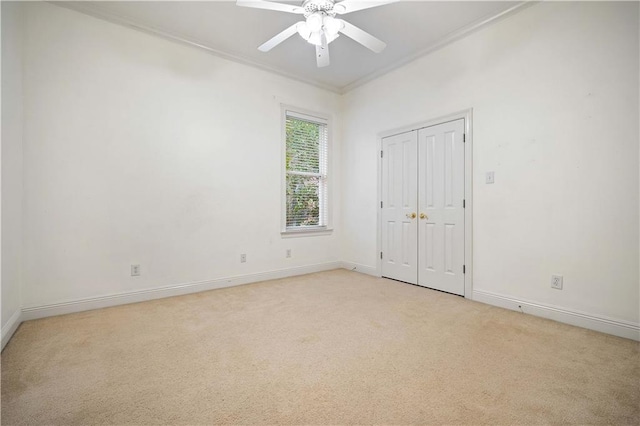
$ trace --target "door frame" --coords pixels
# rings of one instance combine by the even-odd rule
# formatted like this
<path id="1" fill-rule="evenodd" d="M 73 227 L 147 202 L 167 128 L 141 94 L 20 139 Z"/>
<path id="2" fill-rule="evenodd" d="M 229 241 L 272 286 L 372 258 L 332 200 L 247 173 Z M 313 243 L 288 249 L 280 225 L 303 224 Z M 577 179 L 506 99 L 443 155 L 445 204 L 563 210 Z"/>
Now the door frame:
<path id="1" fill-rule="evenodd" d="M 472 248 L 473 234 L 473 200 L 472 196 L 473 182 L 473 137 L 472 116 L 473 108 L 464 110 L 401 127 L 392 129 L 378 133 L 377 138 L 377 150 L 379 154 L 382 150 L 382 139 L 387 137 L 452 121 L 464 119 L 465 147 L 465 220 L 465 272 L 464 276 L 465 298 L 472 299 L 473 291 L 473 252 Z M 380 204 L 382 200 L 382 158 L 378 153 L 377 170 L 377 237 L 376 241 L 377 250 L 376 273 L 377 277 L 382 277 L 382 261 L 379 254 L 382 249 L 381 233 L 382 219 Z"/>

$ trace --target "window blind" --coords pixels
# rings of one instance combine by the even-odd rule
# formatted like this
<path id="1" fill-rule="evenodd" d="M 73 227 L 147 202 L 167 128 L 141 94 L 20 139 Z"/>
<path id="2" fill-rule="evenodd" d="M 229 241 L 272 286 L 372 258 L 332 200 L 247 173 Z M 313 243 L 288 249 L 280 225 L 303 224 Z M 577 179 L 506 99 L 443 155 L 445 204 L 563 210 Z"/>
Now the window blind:
<path id="1" fill-rule="evenodd" d="M 286 229 L 298 229 L 314 227 L 321 228 L 327 226 L 327 180 L 328 132 L 326 120 L 297 113 L 287 110 L 286 115 Z"/>

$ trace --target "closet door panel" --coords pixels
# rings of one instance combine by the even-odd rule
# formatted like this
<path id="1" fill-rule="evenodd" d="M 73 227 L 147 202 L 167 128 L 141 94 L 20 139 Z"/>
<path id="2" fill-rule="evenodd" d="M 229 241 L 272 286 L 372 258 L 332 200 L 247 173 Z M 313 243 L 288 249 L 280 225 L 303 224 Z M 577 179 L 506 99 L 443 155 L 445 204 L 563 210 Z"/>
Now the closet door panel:
<path id="1" fill-rule="evenodd" d="M 419 207 L 418 242 L 418 284 L 424 286 L 464 296 L 464 210 L 463 206 L 464 194 L 464 119 L 420 129 L 418 133 L 418 203 Z"/>
<path id="2" fill-rule="evenodd" d="M 412 131 L 382 139 L 382 205 L 381 209 L 382 223 L 382 276 L 417 284 L 418 267 L 417 262 L 417 177 L 417 131 Z"/>

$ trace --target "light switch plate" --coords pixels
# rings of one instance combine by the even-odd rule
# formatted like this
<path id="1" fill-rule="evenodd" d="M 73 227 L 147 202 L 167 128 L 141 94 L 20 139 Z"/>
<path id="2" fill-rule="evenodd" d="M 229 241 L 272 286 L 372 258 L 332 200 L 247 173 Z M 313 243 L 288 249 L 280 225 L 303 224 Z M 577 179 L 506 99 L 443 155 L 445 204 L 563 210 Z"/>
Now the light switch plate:
<path id="1" fill-rule="evenodd" d="M 496 181 L 495 180 L 494 172 L 492 171 L 488 172 L 486 172 L 486 184 L 492 184 Z"/>

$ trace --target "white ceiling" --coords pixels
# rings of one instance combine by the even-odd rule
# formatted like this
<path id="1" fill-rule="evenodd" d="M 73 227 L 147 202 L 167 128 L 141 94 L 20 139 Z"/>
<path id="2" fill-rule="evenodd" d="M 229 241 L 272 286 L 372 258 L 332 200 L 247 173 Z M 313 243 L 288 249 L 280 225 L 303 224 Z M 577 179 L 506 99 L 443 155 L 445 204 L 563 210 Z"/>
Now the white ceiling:
<path id="1" fill-rule="evenodd" d="M 518 9 L 523 3 L 498 1 L 467 1 L 457 2 L 435 1 L 412 1 L 400 2 L 348 14 L 341 17 L 387 43 L 387 48 L 380 54 L 374 53 L 343 35 L 330 44 L 331 66 L 324 68 L 316 68 L 315 49 L 296 34 L 266 54 L 258 51 L 257 46 L 300 19 L 301 15 L 236 6 L 234 1 L 93 1 L 89 2 L 65 2 L 60 4 L 101 18 L 198 45 L 222 56 L 270 70 L 338 92 L 344 92 L 459 37 Z M 300 5 L 301 1 L 287 3 Z"/>

